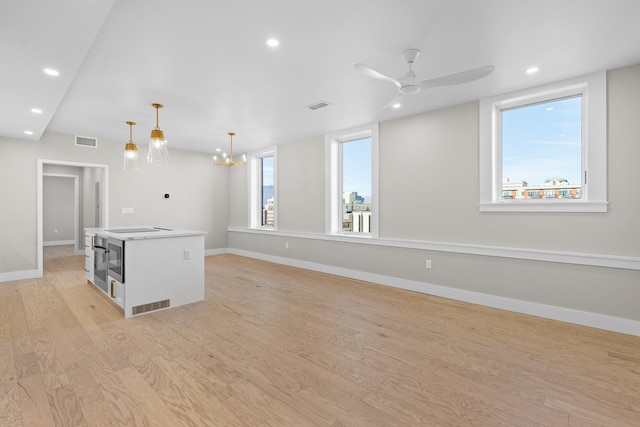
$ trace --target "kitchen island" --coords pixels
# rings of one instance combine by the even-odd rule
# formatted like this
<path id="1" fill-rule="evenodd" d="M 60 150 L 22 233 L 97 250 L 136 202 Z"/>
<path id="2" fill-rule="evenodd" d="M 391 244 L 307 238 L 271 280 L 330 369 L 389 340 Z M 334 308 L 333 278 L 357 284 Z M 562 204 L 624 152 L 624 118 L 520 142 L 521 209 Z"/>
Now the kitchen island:
<path id="1" fill-rule="evenodd" d="M 95 269 L 106 268 L 106 284 L 102 287 L 98 282 L 99 271 L 92 271 L 86 277 L 103 293 L 124 310 L 124 317 L 127 318 L 154 311 L 192 303 L 204 300 L 204 237 L 206 233 L 201 231 L 145 226 L 141 227 L 97 228 L 85 229 L 85 236 L 89 236 L 93 242 L 100 241 L 106 242 L 107 266 L 100 265 L 94 255 Z"/>

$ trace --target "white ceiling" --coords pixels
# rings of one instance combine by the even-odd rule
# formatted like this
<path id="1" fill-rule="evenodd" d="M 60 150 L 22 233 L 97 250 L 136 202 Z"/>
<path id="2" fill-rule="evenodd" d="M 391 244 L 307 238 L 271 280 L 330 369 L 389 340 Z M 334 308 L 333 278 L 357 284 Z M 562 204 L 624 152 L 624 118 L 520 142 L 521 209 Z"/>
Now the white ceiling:
<path id="1" fill-rule="evenodd" d="M 0 4 L 0 136 L 38 141 L 45 130 L 126 142 L 130 133 L 125 121 L 135 121 L 133 141 L 144 146 L 155 123 L 154 102 L 166 105 L 159 113 L 159 123 L 172 147 L 211 153 L 217 147 L 228 148 L 228 131 L 235 131 L 234 146 L 236 152 L 249 151 L 377 121 L 383 121 L 535 85 L 599 71 L 640 63 L 640 0 L 325 0 L 313 2 L 299 0 L 171 1 L 145 0 L 3 0 Z M 358 74 L 353 65 L 360 61 L 383 73 L 399 77 L 408 70 L 399 53 L 409 47 L 423 51 L 413 68 L 421 80 L 485 65 L 496 65 L 495 72 L 482 80 L 458 86 L 426 90 L 407 99 L 400 110 L 381 109 L 396 93 L 395 85 Z M 58 68 L 61 76 L 54 78 L 42 74 L 43 67 Z M 333 105 L 314 111 L 304 107 L 323 100 Z M 281 42 L 277 49 L 268 48 L 265 41 L 273 36 Z M 524 70 L 533 65 L 540 67 L 538 75 L 526 75 Z M 30 113 L 32 107 L 42 108 L 43 114 Z"/>

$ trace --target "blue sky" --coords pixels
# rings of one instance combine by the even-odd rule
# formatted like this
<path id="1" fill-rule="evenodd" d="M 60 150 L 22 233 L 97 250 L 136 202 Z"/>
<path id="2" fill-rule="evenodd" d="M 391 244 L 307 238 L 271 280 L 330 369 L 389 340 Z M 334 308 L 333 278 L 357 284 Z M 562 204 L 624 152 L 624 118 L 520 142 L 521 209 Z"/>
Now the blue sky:
<path id="1" fill-rule="evenodd" d="M 365 138 L 363 139 L 342 143 L 343 157 L 343 192 L 356 192 L 367 201 L 371 200 L 371 138 Z"/>
<path id="2" fill-rule="evenodd" d="M 543 183 L 547 178 L 558 177 L 567 179 L 572 184 L 581 183 L 581 96 L 502 111 L 503 132 L 502 137 L 502 176 L 512 181 L 525 180 L 530 186 Z"/>
<path id="3" fill-rule="evenodd" d="M 262 185 L 265 186 L 273 185 L 273 177 L 274 173 L 273 166 L 273 156 L 267 157 L 262 157 Z"/>

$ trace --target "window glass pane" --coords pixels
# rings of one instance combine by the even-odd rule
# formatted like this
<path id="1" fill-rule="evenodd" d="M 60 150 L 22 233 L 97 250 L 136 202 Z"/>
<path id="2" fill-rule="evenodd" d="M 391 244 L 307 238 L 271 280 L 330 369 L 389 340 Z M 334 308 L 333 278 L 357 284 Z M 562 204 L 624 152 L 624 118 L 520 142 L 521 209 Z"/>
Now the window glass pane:
<path id="1" fill-rule="evenodd" d="M 342 232 L 371 233 L 371 228 L 372 163 L 371 152 L 371 137 L 341 143 L 342 145 Z"/>
<path id="2" fill-rule="evenodd" d="M 273 156 L 261 157 L 261 204 L 262 208 L 261 219 L 261 226 L 274 227 L 274 181 Z"/>
<path id="3" fill-rule="evenodd" d="M 582 196 L 582 96 L 575 96 L 501 111 L 502 173 L 502 199 L 578 198 Z"/>

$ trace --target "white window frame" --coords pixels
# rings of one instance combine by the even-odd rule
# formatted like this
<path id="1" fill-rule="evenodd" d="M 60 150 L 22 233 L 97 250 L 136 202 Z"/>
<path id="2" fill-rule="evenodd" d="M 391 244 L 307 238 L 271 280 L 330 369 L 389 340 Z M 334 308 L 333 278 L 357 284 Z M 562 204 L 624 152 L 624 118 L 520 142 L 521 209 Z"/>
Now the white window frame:
<path id="1" fill-rule="evenodd" d="M 250 228 L 265 230 L 277 230 L 278 224 L 278 207 L 277 184 L 277 148 L 276 146 L 249 153 L 247 163 L 248 163 L 249 199 L 248 203 L 249 211 L 248 215 Z M 273 156 L 273 175 L 274 187 L 273 191 L 274 199 L 274 227 L 263 226 L 261 218 L 263 205 L 261 197 L 262 179 L 261 162 L 264 157 L 270 157 Z"/>
<path id="2" fill-rule="evenodd" d="M 578 78 L 480 100 L 479 127 L 479 157 L 480 211 L 499 212 L 607 212 L 607 197 L 607 110 L 606 71 Z M 502 199 L 502 193 L 501 116 L 502 110 L 534 104 L 577 95 L 582 96 L 582 197 L 578 199 L 540 199 L 530 200 Z"/>
<path id="3" fill-rule="evenodd" d="M 326 209 L 325 222 L 325 234 L 365 238 L 379 238 L 379 129 L 379 123 L 373 123 L 325 135 L 325 205 Z M 369 233 L 361 233 L 343 232 L 342 227 L 342 200 L 343 196 L 342 185 L 342 166 L 341 143 L 365 138 L 371 138 L 371 173 L 372 177 L 371 198 L 371 225 Z"/>

